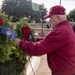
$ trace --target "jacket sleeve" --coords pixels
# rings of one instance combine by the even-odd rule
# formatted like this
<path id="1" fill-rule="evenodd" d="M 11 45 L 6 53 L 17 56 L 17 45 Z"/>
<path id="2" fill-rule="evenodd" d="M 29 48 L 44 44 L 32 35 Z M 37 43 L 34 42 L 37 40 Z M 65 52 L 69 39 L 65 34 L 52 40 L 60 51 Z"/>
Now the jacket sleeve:
<path id="1" fill-rule="evenodd" d="M 37 42 L 44 39 L 44 37 L 38 37 L 40 38 L 36 38 L 36 42 Z"/>
<path id="2" fill-rule="evenodd" d="M 46 38 L 41 41 L 35 43 L 33 42 L 29 42 L 21 41 L 19 45 L 22 49 L 24 51 L 28 54 L 30 55 L 37 56 L 43 55 L 51 52 L 55 50 L 57 50 L 61 47 L 65 46 L 68 42 L 66 41 L 68 41 L 66 33 L 62 33 L 60 32 L 56 34 L 49 34 Z M 65 35 L 65 36 L 64 37 L 64 35 Z"/>

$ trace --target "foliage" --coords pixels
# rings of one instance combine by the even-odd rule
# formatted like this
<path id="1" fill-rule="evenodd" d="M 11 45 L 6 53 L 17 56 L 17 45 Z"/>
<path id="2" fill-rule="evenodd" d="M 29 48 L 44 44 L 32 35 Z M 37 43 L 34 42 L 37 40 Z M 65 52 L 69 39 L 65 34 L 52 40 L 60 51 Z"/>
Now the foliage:
<path id="1" fill-rule="evenodd" d="M 10 16 L 13 16 L 14 20 L 13 18 L 13 22 L 19 21 L 19 18 L 25 17 L 29 18 L 29 21 L 27 22 L 32 22 L 34 20 L 37 22 L 35 23 L 41 22 L 41 11 L 44 10 L 44 12 L 47 12 L 47 10 L 44 6 L 45 5 L 41 4 L 32 3 L 32 0 L 4 0 L 2 6 L 2 11 L 3 11 Z M 38 5 L 38 9 L 40 10 L 34 11 L 32 8 L 32 7 L 34 4 Z M 41 9 L 40 7 L 43 5 L 43 7 Z"/>
<path id="2" fill-rule="evenodd" d="M 67 16 L 68 20 L 71 21 L 75 21 L 75 9 L 71 11 L 70 12 Z"/>
<path id="3" fill-rule="evenodd" d="M 32 12 L 31 14 L 32 10 L 31 6 L 32 8 L 31 4 L 32 6 L 31 1 L 31 0 L 4 0 L 3 3 L 2 7 L 2 11 L 6 12 L 6 15 L 7 13 L 10 17 L 11 15 L 14 16 L 14 21 L 17 20 L 19 20 L 19 18 L 27 16 L 25 17 L 27 17 L 32 14 Z"/>
<path id="4" fill-rule="evenodd" d="M 6 37 L 6 35 L 2 34 L 0 36 L 0 75 L 23 75 L 23 70 L 25 69 L 25 65 L 27 61 L 26 58 L 28 55 L 24 52 L 21 50 L 21 48 L 14 45 L 14 41 Z M 20 21 L 18 22 L 16 27 L 18 28 L 14 29 L 14 26 L 12 22 L 11 22 L 13 17 L 12 16 L 8 18 L 8 17 L 5 13 L 1 13 L 0 11 L 1 15 L 0 15 L 3 19 L 4 25 L 6 25 L 10 28 L 14 30 L 19 38 L 23 39 L 23 35 L 21 31 L 22 26 L 24 25 L 25 26 L 29 26 L 27 22 L 27 19 L 20 19 Z M 3 25 L 0 25 L 0 30 L 1 30 Z"/>
<path id="5" fill-rule="evenodd" d="M 10 47 L 14 46 L 12 44 L 13 41 L 12 40 L 7 38 L 6 35 L 2 34 L 0 34 L 0 62 L 3 62 L 11 59 L 9 56 L 13 53 L 11 52 L 12 48 Z M 12 17 L 11 16 L 8 20 L 7 16 L 8 17 L 5 13 L 1 13 L 0 11 L 0 16 L 2 16 L 3 21 L 4 25 L 6 25 L 11 28 L 13 28 L 12 23 L 11 25 L 11 21 Z M 0 25 L 0 31 L 2 29 L 2 25 Z"/>
<path id="6" fill-rule="evenodd" d="M 21 29 L 24 27 L 28 26 L 29 27 L 28 19 L 21 18 L 17 23 L 16 30 L 17 37 L 18 37 L 23 40 L 23 36 L 24 37 Z M 31 28 L 31 32 L 32 34 L 36 32 Z"/>

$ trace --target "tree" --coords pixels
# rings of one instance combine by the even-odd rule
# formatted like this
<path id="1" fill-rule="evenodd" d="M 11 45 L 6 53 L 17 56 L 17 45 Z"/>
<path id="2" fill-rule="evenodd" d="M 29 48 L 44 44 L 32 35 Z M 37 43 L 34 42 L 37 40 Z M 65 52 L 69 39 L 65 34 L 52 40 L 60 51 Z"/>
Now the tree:
<path id="1" fill-rule="evenodd" d="M 75 9 L 74 9 L 71 11 L 70 12 L 67 16 L 68 20 L 71 21 L 75 21 Z"/>
<path id="2" fill-rule="evenodd" d="M 42 22 L 45 22 L 44 16 L 46 15 L 47 11 L 47 10 L 44 6 L 44 4 L 42 4 L 39 6 L 41 17 Z"/>
<path id="3" fill-rule="evenodd" d="M 10 15 L 14 16 L 17 20 L 19 16 L 19 18 L 26 16 L 24 17 L 29 17 L 27 16 L 31 15 L 32 9 L 32 3 L 31 2 L 33 1 L 29 0 L 4 0 L 3 4 L 2 5 L 2 11 L 3 11 L 10 16 L 12 16 Z"/>
<path id="4" fill-rule="evenodd" d="M 41 22 L 41 9 L 40 10 L 41 3 L 40 5 L 35 3 L 32 3 L 32 0 L 4 0 L 2 6 L 2 11 L 3 11 L 10 16 L 14 16 L 13 22 L 14 21 L 18 21 L 19 19 L 20 18 L 25 17 L 29 18 L 29 22 L 32 22 L 34 20 L 37 22 Z M 33 10 L 32 6 L 34 5 L 38 5 L 38 10 L 37 11 Z M 46 13 L 46 8 L 44 8 L 44 4 L 43 3 L 43 8 L 42 9 L 45 10 Z"/>
<path id="5" fill-rule="evenodd" d="M 44 6 L 44 4 L 40 4 L 32 3 L 39 6 L 35 9 L 39 9 L 37 10 L 32 10 L 34 11 L 33 14 L 33 19 L 37 22 L 42 22 L 42 19 L 44 22 L 44 15 L 46 15 L 47 10 Z"/>

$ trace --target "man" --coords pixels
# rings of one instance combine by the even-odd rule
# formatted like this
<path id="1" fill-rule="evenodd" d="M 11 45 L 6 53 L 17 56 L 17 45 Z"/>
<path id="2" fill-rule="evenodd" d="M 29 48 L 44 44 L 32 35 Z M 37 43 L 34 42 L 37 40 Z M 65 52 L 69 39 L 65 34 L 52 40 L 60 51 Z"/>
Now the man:
<path id="1" fill-rule="evenodd" d="M 74 34 L 75 32 L 75 25 L 74 23 L 73 28 Z"/>
<path id="2" fill-rule="evenodd" d="M 47 59 L 49 68 L 52 70 L 52 75 L 75 75 L 75 36 L 73 30 L 71 26 L 67 20 L 65 11 L 66 11 L 64 7 L 59 5 L 55 5 L 57 6 L 53 6 L 50 10 L 49 14 L 44 17 L 45 18 L 50 18 L 50 20 L 49 21 L 53 29 L 44 39 L 40 41 L 35 43 L 31 42 L 29 42 L 21 41 L 18 37 L 15 41 L 15 45 L 20 46 L 23 50 L 25 52 L 31 55 L 38 56 L 42 55 L 47 54 Z"/>
<path id="3" fill-rule="evenodd" d="M 71 25 L 73 29 L 73 30 L 75 34 L 75 22 L 70 22 Z"/>

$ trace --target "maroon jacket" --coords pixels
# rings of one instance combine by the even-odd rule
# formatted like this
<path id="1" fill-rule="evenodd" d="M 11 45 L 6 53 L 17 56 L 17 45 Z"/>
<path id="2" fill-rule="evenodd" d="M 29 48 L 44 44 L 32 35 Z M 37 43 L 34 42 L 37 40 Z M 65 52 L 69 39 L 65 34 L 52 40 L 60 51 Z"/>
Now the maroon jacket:
<path id="1" fill-rule="evenodd" d="M 29 54 L 31 55 L 38 56 L 42 55 L 47 54 L 47 57 L 48 65 L 52 71 L 52 74 L 55 75 L 70 75 L 75 74 L 75 36 L 73 30 L 71 26 L 68 22 L 67 20 L 66 20 L 62 22 L 57 25 L 52 31 L 52 32 L 47 35 L 46 38 L 43 39 L 43 40 L 36 43 L 28 42 L 21 41 L 19 45 L 23 50 L 24 51 Z"/>

